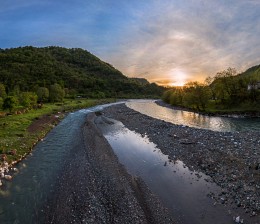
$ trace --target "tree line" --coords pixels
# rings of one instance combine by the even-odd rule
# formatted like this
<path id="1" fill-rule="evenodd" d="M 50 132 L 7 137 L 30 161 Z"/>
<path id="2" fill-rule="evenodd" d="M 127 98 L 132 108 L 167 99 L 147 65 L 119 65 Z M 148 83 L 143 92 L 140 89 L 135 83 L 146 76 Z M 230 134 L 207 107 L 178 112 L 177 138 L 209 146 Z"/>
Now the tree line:
<path id="1" fill-rule="evenodd" d="M 241 74 L 237 74 L 236 68 L 229 68 L 223 71 L 219 72 L 213 77 L 207 77 L 203 83 L 196 82 L 190 82 L 186 83 L 183 87 L 175 87 L 168 90 L 163 94 L 162 99 L 166 102 L 174 106 L 179 106 L 193 109 L 198 111 L 217 110 L 226 110 L 234 108 L 238 109 L 242 109 L 259 110 L 260 94 L 260 66 L 256 66 L 249 69 L 245 72 Z"/>
<path id="2" fill-rule="evenodd" d="M 166 89 L 154 83 L 150 84 L 147 80 L 138 78 L 129 78 L 125 76 L 118 70 L 111 65 L 101 60 L 94 55 L 87 51 L 82 49 L 76 48 L 69 49 L 55 46 L 39 48 L 29 46 L 9 49 L 0 49 L 0 109 L 11 110 L 15 107 L 19 107 L 33 108 L 35 105 L 47 102 L 61 102 L 64 97 L 69 98 L 83 97 L 88 98 L 159 98 Z"/>
<path id="3" fill-rule="evenodd" d="M 14 88 L 14 90 L 8 94 L 6 93 L 6 89 L 4 85 L 5 84 L 0 83 L 0 110 L 9 110 L 11 113 L 13 109 L 19 106 L 30 109 L 47 102 L 62 102 L 64 98 L 65 94 L 65 90 L 58 84 L 57 83 L 52 85 L 48 88 L 44 87 L 37 87 L 36 86 L 35 91 L 20 92 L 19 88 Z"/>

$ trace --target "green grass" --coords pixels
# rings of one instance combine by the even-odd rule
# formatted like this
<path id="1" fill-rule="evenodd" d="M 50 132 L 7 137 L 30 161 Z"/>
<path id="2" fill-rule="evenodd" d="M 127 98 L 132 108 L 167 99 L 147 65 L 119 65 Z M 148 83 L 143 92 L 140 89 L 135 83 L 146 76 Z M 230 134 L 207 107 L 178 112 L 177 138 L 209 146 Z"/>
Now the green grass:
<path id="1" fill-rule="evenodd" d="M 42 108 L 40 109 L 31 110 L 26 113 L 22 114 L 15 114 L 8 116 L 0 117 L 0 154 L 7 154 L 7 162 L 10 163 L 17 161 L 21 159 L 31 151 L 34 145 L 48 133 L 54 126 L 51 124 L 47 126 L 43 130 L 32 134 L 27 131 L 28 127 L 32 124 L 32 122 L 44 115 L 50 115 L 62 112 L 60 115 L 61 120 L 64 116 L 64 112 L 72 111 L 78 109 L 90 107 L 95 105 L 115 101 L 112 99 L 104 100 L 82 99 L 75 100 L 65 100 L 64 103 L 49 104 L 44 104 Z M 15 155 L 11 155 L 11 150 L 16 150 Z M 0 161 L 1 166 L 2 161 Z"/>

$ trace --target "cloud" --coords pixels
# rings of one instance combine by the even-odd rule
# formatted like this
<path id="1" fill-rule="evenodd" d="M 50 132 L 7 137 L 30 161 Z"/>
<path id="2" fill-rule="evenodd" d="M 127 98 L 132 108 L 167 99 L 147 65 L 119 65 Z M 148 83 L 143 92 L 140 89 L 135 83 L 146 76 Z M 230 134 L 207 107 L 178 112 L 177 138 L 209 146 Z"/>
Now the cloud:
<path id="1" fill-rule="evenodd" d="M 129 27 L 127 32 L 123 35 L 115 51 L 105 58 L 111 61 L 114 65 L 130 76 L 139 76 L 139 74 L 144 74 L 143 76 L 151 80 L 176 80 L 178 75 L 171 72 L 175 69 L 185 71 L 188 80 L 195 79 L 202 81 L 206 76 L 213 75 L 217 72 L 230 67 L 236 67 L 239 71 L 258 63 L 260 59 L 259 50 L 260 18 L 259 13 L 260 7 L 257 1 L 248 1 L 247 4 L 234 1 L 229 1 L 221 4 L 214 1 L 200 1 L 201 5 L 196 1 L 187 1 L 167 1 L 167 3 L 157 8 L 155 3 L 153 11 L 143 12 L 139 19 L 141 23 L 133 24 Z"/>
<path id="2" fill-rule="evenodd" d="M 180 81 L 180 76 L 187 81 L 196 80 L 202 81 L 206 76 L 213 75 L 228 67 L 236 67 L 240 72 L 260 62 L 260 44 L 259 40 L 260 32 L 260 0 L 245 0 L 241 1 L 233 0 L 166 0 L 162 1 L 154 0 L 134 0 L 130 1 L 100 0 L 90 1 L 72 0 L 20 0 L 8 1 L 0 0 L 1 4 L 0 13 L 0 47 L 11 47 L 29 45 L 41 46 L 52 45 L 58 45 L 66 47 L 79 47 L 87 49 L 102 59 L 112 64 L 128 76 L 147 78 L 151 81 L 172 83 Z"/>

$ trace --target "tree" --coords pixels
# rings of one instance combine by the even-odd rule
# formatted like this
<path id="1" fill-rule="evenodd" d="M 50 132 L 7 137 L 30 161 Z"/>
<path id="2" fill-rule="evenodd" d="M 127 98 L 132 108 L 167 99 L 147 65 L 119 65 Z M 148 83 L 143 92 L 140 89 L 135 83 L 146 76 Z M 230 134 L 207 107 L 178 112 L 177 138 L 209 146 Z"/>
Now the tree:
<path id="1" fill-rule="evenodd" d="M 33 106 L 37 105 L 37 95 L 35 93 L 31 92 L 22 92 L 19 97 L 19 101 L 22 106 L 29 108 L 33 108 Z"/>
<path id="2" fill-rule="evenodd" d="M 0 96 L 3 100 L 6 96 L 6 93 L 4 84 L 0 83 Z"/>
<path id="3" fill-rule="evenodd" d="M 0 111 L 2 109 L 3 103 L 4 101 L 2 97 L 0 97 Z"/>
<path id="4" fill-rule="evenodd" d="M 185 83 L 184 89 L 185 95 L 184 93 L 183 101 L 185 106 L 189 107 L 193 107 L 197 109 L 198 110 L 205 110 L 206 106 L 207 102 L 208 103 L 210 96 L 209 92 L 208 87 L 200 83 L 196 82 L 190 82 L 186 84 Z"/>
<path id="5" fill-rule="evenodd" d="M 177 106 L 182 106 L 183 102 L 183 92 L 182 88 L 178 88 L 174 89 L 174 90 L 170 96 L 170 102 L 168 102 L 172 105 Z"/>
<path id="6" fill-rule="evenodd" d="M 39 87 L 37 90 L 38 101 L 43 102 L 47 102 L 49 98 L 49 92 L 48 88 L 44 87 Z"/>
<path id="7" fill-rule="evenodd" d="M 222 103 L 231 103 L 237 100 L 237 96 L 240 90 L 240 88 L 238 85 L 237 78 L 235 77 L 237 73 L 235 68 L 229 68 L 228 69 L 221 72 L 218 72 L 216 76 L 215 77 L 215 82 L 217 82 L 217 87 L 218 91 L 221 95 L 221 99 Z"/>
<path id="8" fill-rule="evenodd" d="M 205 83 L 208 87 L 211 92 L 212 97 L 215 102 L 216 100 L 216 93 L 215 89 L 213 85 L 214 78 L 213 78 L 209 76 L 205 79 Z"/>
<path id="9" fill-rule="evenodd" d="M 164 92 L 162 96 L 162 100 L 167 103 L 170 103 L 170 97 L 173 91 L 172 90 L 168 90 Z"/>
<path id="10" fill-rule="evenodd" d="M 10 97 L 6 97 L 3 104 L 3 109 L 6 110 L 8 109 L 11 113 L 13 109 L 17 106 L 18 102 L 17 98 L 13 96 L 8 96 Z"/>
<path id="11" fill-rule="evenodd" d="M 51 102 L 62 102 L 65 94 L 64 90 L 63 90 L 59 84 L 53 84 L 55 85 L 51 85 L 50 88 L 49 97 Z"/>

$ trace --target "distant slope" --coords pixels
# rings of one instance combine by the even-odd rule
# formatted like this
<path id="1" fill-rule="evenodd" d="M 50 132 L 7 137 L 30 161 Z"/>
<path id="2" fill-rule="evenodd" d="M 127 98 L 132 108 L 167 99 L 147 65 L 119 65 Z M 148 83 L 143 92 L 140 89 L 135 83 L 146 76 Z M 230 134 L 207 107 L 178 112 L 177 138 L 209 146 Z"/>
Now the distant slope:
<path id="1" fill-rule="evenodd" d="M 131 78 L 129 79 L 140 84 L 145 85 L 150 83 L 144 78 Z"/>
<path id="2" fill-rule="evenodd" d="M 241 77 L 243 77 L 249 79 L 258 79 L 256 80 L 260 81 L 260 65 L 255 65 L 257 66 L 254 66 L 248 69 L 244 72 L 239 75 Z"/>
<path id="3" fill-rule="evenodd" d="M 74 49 L 68 49 L 60 47 L 53 47 L 37 48 L 29 46 L 30 47 L 24 47 L 9 49 L 0 49 L 0 82 L 6 86 L 7 92 L 12 92 L 15 88 L 19 88 L 22 91 L 30 91 L 40 86 L 47 87 L 55 83 L 58 83 L 72 92 L 72 91 L 85 96 L 93 96 L 98 95 L 106 97 L 129 97 L 141 95 L 150 96 L 157 96 L 161 94 L 164 89 L 154 84 L 145 83 L 145 85 L 130 79 L 125 76 L 111 65 L 101 60 L 92 54 L 85 50 L 76 48 Z"/>

